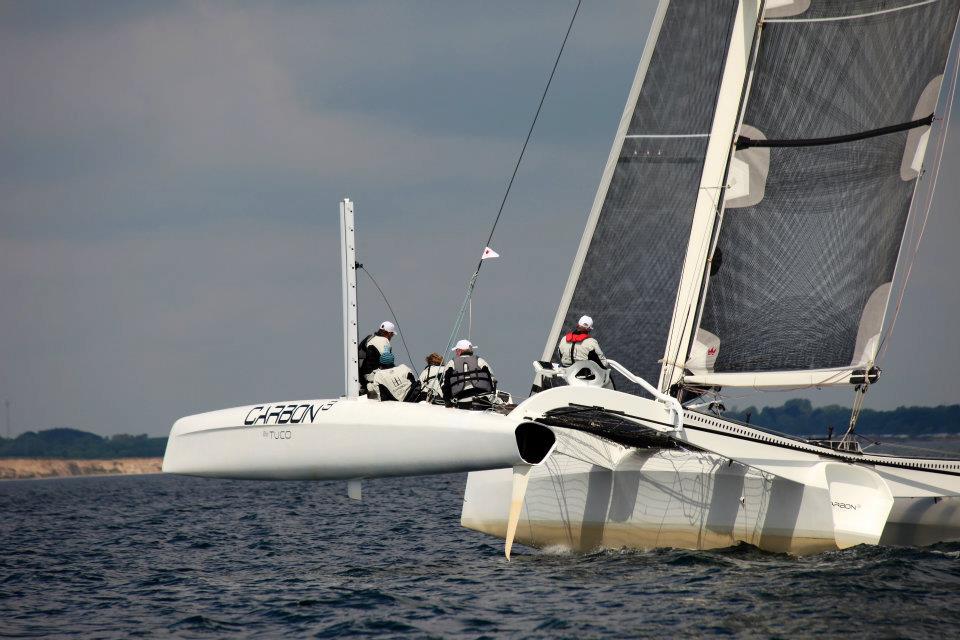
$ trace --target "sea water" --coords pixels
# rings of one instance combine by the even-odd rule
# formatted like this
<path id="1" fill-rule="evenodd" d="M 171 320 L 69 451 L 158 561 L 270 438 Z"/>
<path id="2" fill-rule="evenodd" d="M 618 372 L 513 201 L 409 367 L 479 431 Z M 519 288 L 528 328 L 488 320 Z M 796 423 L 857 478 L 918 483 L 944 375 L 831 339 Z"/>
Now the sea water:
<path id="1" fill-rule="evenodd" d="M 501 541 L 458 526 L 465 475 L 365 481 L 362 503 L 347 499 L 345 483 L 223 481 L 157 475 L 0 482 L 0 636 L 352 637 L 643 637 L 734 635 L 744 637 L 850 636 L 855 637 L 950 637 L 960 630 L 960 543 L 908 549 L 864 547 L 800 558 L 763 552 L 747 545 L 707 552 L 679 550 L 603 551 L 581 556 L 559 548 L 535 550 L 516 545 L 512 562 L 504 560 Z"/>

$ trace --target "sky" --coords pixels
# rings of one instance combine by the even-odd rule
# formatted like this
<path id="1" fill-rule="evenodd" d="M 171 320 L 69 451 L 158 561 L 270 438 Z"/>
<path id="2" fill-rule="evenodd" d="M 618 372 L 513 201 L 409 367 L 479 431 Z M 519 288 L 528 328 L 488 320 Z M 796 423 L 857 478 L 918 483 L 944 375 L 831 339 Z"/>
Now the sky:
<path id="1" fill-rule="evenodd" d="M 349 196 L 356 204 L 359 259 L 385 289 L 416 361 L 445 346 L 465 289 L 492 222 L 576 2 L 185 2 L 23 0 L 0 3 L 0 400 L 10 400 L 13 433 L 67 425 L 99 433 L 164 433 L 182 415 L 256 402 L 337 397 L 343 390 L 338 201 Z M 503 257 L 486 263 L 475 296 L 472 338 L 505 387 L 525 396 L 548 333 L 649 29 L 656 3 L 606 0 L 582 6 L 492 245 Z M 930 220 L 878 384 L 866 403 L 871 408 L 956 403 L 951 370 L 960 356 L 956 327 L 960 184 L 960 133 L 949 140 Z M 380 296 L 360 273 L 360 322 L 365 334 L 389 317 Z M 810 395 L 817 404 L 851 401 L 849 389 Z M 780 404 L 779 394 L 758 394 L 736 401 L 740 404 Z"/>

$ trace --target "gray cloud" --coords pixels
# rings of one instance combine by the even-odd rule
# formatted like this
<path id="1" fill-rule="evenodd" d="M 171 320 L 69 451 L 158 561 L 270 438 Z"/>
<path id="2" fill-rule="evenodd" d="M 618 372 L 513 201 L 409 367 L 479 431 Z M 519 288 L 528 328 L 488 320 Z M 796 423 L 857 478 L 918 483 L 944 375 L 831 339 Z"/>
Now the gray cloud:
<path id="1" fill-rule="evenodd" d="M 18 429 L 71 424 L 99 432 L 164 432 L 179 415 L 260 400 L 338 395 L 341 384 L 337 201 L 346 194 L 356 200 L 361 258 L 388 291 L 416 359 L 443 346 L 574 4 L 530 3 L 218 3 L 132 4 L 124 2 L 79 10 L 70 3 L 13 3 L 0 8 L 0 229 L 0 397 L 11 397 Z M 530 363 L 542 349 L 649 27 L 654 3 L 585 3 L 494 243 L 504 258 L 486 264 L 477 292 L 473 335 L 507 386 L 523 395 L 530 381 Z M 950 143 L 934 213 L 889 354 L 884 384 L 875 391 L 870 406 L 954 401 L 944 367 L 960 355 L 948 311 L 960 306 L 951 274 L 955 267 L 958 144 Z M 368 328 L 385 319 L 385 307 L 361 275 L 361 321 Z"/>

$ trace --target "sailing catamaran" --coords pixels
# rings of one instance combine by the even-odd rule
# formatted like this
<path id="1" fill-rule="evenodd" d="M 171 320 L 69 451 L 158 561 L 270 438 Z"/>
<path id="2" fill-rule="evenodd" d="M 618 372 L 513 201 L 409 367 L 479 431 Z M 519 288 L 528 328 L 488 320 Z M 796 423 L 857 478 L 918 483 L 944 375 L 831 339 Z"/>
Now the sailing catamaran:
<path id="1" fill-rule="evenodd" d="M 766 550 L 809 553 L 861 544 L 926 544 L 960 537 L 960 460 L 869 454 L 858 447 L 854 429 L 866 392 L 879 380 L 878 360 L 898 263 L 908 260 L 907 222 L 926 213 L 913 208 L 937 114 L 949 115 L 957 78 L 943 82 L 955 36 L 960 0 L 661 0 L 541 362 L 535 363 L 535 393 L 508 411 L 460 411 L 424 403 L 381 403 L 359 396 L 353 202 L 341 202 L 346 391 L 342 398 L 253 405 L 182 418 L 172 428 L 163 465 L 166 472 L 215 477 L 262 479 L 348 479 L 352 497 L 359 497 L 361 478 L 469 471 L 462 513 L 462 526 L 505 538 L 508 558 L 514 540 L 533 546 L 715 548 L 745 541 Z M 800 439 L 724 418 L 704 401 L 733 388 L 772 389 L 850 386 L 856 395 L 849 431 L 838 442 Z M 607 350 L 618 391 L 595 385 L 603 376 L 587 361 L 565 368 L 550 362 L 561 329 L 586 312 L 603 320 L 597 337 L 617 336 L 616 346 Z"/>

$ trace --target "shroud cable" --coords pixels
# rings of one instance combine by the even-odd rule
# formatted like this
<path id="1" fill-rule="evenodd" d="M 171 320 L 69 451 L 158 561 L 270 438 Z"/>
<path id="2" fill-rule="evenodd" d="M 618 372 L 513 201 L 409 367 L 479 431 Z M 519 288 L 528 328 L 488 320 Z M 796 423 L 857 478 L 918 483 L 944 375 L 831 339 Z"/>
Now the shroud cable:
<path id="1" fill-rule="evenodd" d="M 397 333 L 399 336 L 404 349 L 413 369 L 419 373 L 420 370 L 415 363 L 407 346 L 397 315 L 389 302 L 384 292 L 372 275 L 359 261 L 356 265 L 356 270 L 362 270 L 369 278 L 382 297 L 387 307 L 390 312 L 397 329 Z"/>
<path id="2" fill-rule="evenodd" d="M 582 0 L 578 0 L 574 11 L 554 63 L 519 155 L 484 247 L 489 247 L 502 214 L 520 165 L 540 114 L 566 44 L 568 40 L 581 5 Z M 465 313 L 473 293 L 483 262 L 482 257 L 468 283 L 466 296 L 457 315 L 445 352 L 450 350 L 462 324 Z"/>

